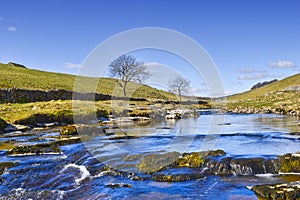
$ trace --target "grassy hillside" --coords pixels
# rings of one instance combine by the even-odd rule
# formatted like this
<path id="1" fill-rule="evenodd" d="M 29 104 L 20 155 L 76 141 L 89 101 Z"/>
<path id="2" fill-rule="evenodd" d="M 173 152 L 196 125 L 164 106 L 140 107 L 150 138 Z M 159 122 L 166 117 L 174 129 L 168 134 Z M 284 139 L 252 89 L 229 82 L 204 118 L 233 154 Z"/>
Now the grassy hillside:
<path id="1" fill-rule="evenodd" d="M 6 64 L 0 64 L 0 89 L 7 88 L 16 88 L 36 90 L 54 90 L 56 89 L 73 90 L 73 86 L 76 76 L 67 74 L 57 73 L 48 72 L 11 66 Z M 81 82 L 81 86 L 85 92 L 95 92 L 90 89 L 90 86 L 95 84 L 95 82 L 98 82 L 98 86 L 96 91 L 97 93 L 110 94 L 117 96 L 122 96 L 121 88 L 117 85 L 116 79 L 106 78 L 100 78 L 99 82 L 97 78 L 84 77 L 80 77 Z M 167 92 L 143 85 L 132 83 L 128 84 L 128 94 L 133 93 L 132 97 L 152 99 L 167 99 L 172 100 L 176 99 L 176 96 Z"/>
<path id="2" fill-rule="evenodd" d="M 295 75 L 276 82 L 270 84 L 263 87 L 252 90 L 242 93 L 234 95 L 228 97 L 226 103 L 227 110 L 230 110 L 235 112 L 252 113 L 270 112 L 275 113 L 296 115 L 300 116 L 300 73 Z"/>

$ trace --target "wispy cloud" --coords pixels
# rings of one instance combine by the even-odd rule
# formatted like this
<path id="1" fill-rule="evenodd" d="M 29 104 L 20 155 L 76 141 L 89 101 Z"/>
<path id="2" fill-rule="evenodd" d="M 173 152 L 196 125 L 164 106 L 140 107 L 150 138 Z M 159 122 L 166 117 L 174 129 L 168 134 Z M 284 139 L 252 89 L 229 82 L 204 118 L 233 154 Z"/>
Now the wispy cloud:
<path id="1" fill-rule="evenodd" d="M 275 68 L 295 68 L 296 66 L 296 64 L 289 60 L 277 60 L 279 61 L 271 62 L 270 61 L 269 66 Z"/>
<path id="2" fill-rule="evenodd" d="M 12 32 L 16 32 L 17 31 L 17 27 L 15 26 L 11 26 L 9 27 L 5 30 Z"/>
<path id="3" fill-rule="evenodd" d="M 238 79 L 241 80 L 254 80 L 261 79 L 265 78 L 269 76 L 268 73 L 264 72 L 259 72 L 254 74 L 243 76 L 239 76 Z"/>
<path id="4" fill-rule="evenodd" d="M 77 69 L 82 68 L 82 65 L 74 63 L 66 62 L 64 64 L 64 68 L 73 69 Z"/>
<path id="5" fill-rule="evenodd" d="M 149 67 L 153 67 L 162 66 L 163 64 L 155 62 L 147 62 L 149 63 L 144 63 L 145 66 Z"/>
<path id="6" fill-rule="evenodd" d="M 247 69 L 237 68 L 236 71 L 240 73 L 247 74 L 255 73 L 257 71 L 253 69 Z"/>

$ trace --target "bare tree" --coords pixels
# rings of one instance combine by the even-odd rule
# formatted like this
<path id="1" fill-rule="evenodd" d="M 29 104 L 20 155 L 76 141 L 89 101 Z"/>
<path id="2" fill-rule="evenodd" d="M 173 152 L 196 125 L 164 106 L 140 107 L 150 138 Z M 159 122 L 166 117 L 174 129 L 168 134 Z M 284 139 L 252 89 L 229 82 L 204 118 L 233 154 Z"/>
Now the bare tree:
<path id="1" fill-rule="evenodd" d="M 182 101 L 182 94 L 186 93 L 187 91 L 190 87 L 190 81 L 180 76 L 178 76 L 174 78 L 169 81 L 169 91 L 175 93 L 179 95 L 180 101 Z"/>
<path id="2" fill-rule="evenodd" d="M 124 55 L 120 56 L 109 65 L 109 69 L 110 75 L 111 77 L 115 77 L 119 79 L 118 82 L 121 87 L 122 87 L 123 91 L 123 94 L 126 98 L 126 87 L 129 82 L 141 82 L 146 79 L 150 76 L 150 74 L 147 70 L 147 68 L 144 64 L 143 62 L 138 62 L 134 56 L 132 56 L 124 54 Z"/>

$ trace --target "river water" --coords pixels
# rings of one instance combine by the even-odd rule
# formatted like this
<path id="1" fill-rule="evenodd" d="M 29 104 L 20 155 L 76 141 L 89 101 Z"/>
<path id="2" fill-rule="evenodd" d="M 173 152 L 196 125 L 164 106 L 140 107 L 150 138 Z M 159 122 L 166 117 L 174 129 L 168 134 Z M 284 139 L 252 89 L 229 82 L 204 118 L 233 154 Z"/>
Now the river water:
<path id="1" fill-rule="evenodd" d="M 279 115 L 249 114 L 241 114 L 224 116 L 224 122 L 218 124 L 220 132 L 207 134 L 213 117 L 221 117 L 210 115 L 202 115 L 197 119 L 186 119 L 157 123 L 146 126 L 133 126 L 110 130 L 114 135 L 100 135 L 87 139 L 83 143 L 60 146 L 63 154 L 57 155 L 15 156 L 16 157 L 7 156 L 5 150 L 0 151 L 0 162 L 13 162 L 19 164 L 8 169 L 0 177 L 0 199 L 143 199 L 257 199 L 256 195 L 246 187 L 249 186 L 281 182 L 285 179 L 291 179 L 300 180 L 300 177 L 284 177 L 270 174 L 238 175 L 207 175 L 203 178 L 180 182 L 158 182 L 147 178 L 150 176 L 139 171 L 138 164 L 142 155 L 164 154 L 175 151 L 179 153 L 221 149 L 226 152 L 226 156 L 248 158 L 259 157 L 270 158 L 287 153 L 294 153 L 300 150 L 299 136 L 288 134 L 292 132 L 300 132 L 300 128 L 298 124 L 298 119 Z M 41 130 L 27 136 L 10 137 L 9 139 L 21 144 L 34 144 L 40 142 L 47 142 L 51 137 L 59 134 L 57 129 L 45 131 Z M 174 169 L 166 169 L 164 173 L 173 174 L 203 173 L 203 169 L 193 168 L 176 168 Z M 132 175 L 139 175 L 146 178 L 141 180 L 134 180 Z M 110 165 L 111 171 L 104 170 L 106 165 Z M 6 140 L 8 137 L 2 136 L 0 140 Z M 40 140 L 33 140 L 36 135 Z"/>

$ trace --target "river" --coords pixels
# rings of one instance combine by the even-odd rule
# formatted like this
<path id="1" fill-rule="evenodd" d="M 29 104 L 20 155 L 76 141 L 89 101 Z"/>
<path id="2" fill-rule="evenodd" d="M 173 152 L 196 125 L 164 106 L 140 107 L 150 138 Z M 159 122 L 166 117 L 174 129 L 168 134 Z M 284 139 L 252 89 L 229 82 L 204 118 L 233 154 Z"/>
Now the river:
<path id="1" fill-rule="evenodd" d="M 262 114 L 240 114 L 225 115 L 223 123 L 217 124 L 219 132 L 207 134 L 213 117 L 220 117 L 220 115 L 202 115 L 197 119 L 184 119 L 151 124 L 147 126 L 133 126 L 110 130 L 112 134 L 100 135 L 85 139 L 83 143 L 65 145 L 60 147 L 63 153 L 59 155 L 13 156 L 7 156 L 5 150 L 0 151 L 0 162 L 11 162 L 19 164 L 4 171 L 0 178 L 0 199 L 157 199 L 258 199 L 248 186 L 281 182 L 285 180 L 300 180 L 300 176 L 280 176 L 268 173 L 250 173 L 255 169 L 250 169 L 234 173 L 230 175 L 224 175 L 206 174 L 201 178 L 178 182 L 163 182 L 152 179 L 149 174 L 141 172 L 138 167 L 144 155 L 166 155 L 171 152 L 186 153 L 220 149 L 226 152 L 226 157 L 234 158 L 262 158 L 269 159 L 287 153 L 294 153 L 300 150 L 300 142 L 297 135 L 291 135 L 290 132 L 300 132 L 297 118 L 293 118 L 280 115 Z M 0 141 L 9 140 L 19 144 L 32 144 L 46 142 L 59 135 L 58 128 L 44 130 L 28 131 L 28 136 L 7 137 L 5 134 L 0 137 Z M 202 174 L 207 169 L 201 168 L 166 168 L 158 172 L 170 175 L 177 174 Z M 135 176 L 144 177 L 138 179 L 132 178 Z M 106 165 L 110 165 L 110 169 L 108 171 Z"/>

